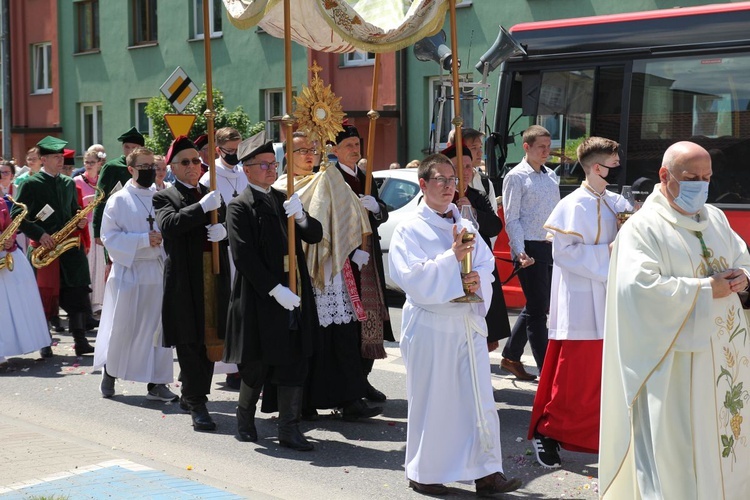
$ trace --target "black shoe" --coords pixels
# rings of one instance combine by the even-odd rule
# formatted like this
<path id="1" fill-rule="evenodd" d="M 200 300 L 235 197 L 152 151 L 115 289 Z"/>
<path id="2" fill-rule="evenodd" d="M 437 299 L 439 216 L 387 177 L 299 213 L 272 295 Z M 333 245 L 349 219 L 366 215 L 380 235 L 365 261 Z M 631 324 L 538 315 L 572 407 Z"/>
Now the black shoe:
<path id="1" fill-rule="evenodd" d="M 409 480 L 409 487 L 415 491 L 427 495 L 440 496 L 447 495 L 449 492 L 448 488 L 442 484 L 427 484 L 419 483 L 413 480 Z"/>
<path id="2" fill-rule="evenodd" d="M 65 328 L 61 325 L 61 321 L 59 317 L 60 316 L 54 316 L 49 320 L 49 324 L 51 328 L 51 330 L 57 333 L 65 332 Z"/>
<path id="3" fill-rule="evenodd" d="M 97 319 L 93 316 L 89 316 L 86 320 L 86 329 L 88 330 L 92 330 L 98 327 L 101 321 Z"/>
<path id="4" fill-rule="evenodd" d="M 231 374 L 227 374 L 225 380 L 226 386 L 234 390 L 239 390 L 241 385 L 241 378 L 238 373 L 233 373 Z"/>
<path id="5" fill-rule="evenodd" d="M 50 358 L 53 356 L 53 352 L 51 346 L 45 346 L 40 349 L 39 353 L 42 358 Z"/>
<path id="6" fill-rule="evenodd" d="M 538 433 L 534 433 L 534 438 L 533 440 L 536 457 L 539 464 L 544 467 L 552 469 L 561 467 L 561 460 L 558 451 L 560 447 L 558 442 L 554 439 L 544 436 Z"/>
<path id="7" fill-rule="evenodd" d="M 205 432 L 214 431 L 216 428 L 216 423 L 212 419 L 204 403 L 191 409 L 191 414 L 194 430 Z"/>
<path id="8" fill-rule="evenodd" d="M 236 412 L 237 422 L 237 433 L 236 437 L 239 441 L 248 442 L 258 442 L 258 437 L 257 430 L 254 423 L 254 418 L 255 408 L 247 409 L 237 406 Z"/>
<path id="9" fill-rule="evenodd" d="M 75 354 L 79 357 L 88 354 L 93 354 L 95 350 L 93 346 L 86 340 L 81 341 L 76 341 L 74 345 Z"/>
<path id="10" fill-rule="evenodd" d="M 385 402 L 387 398 L 385 394 L 373 387 L 369 382 L 367 382 L 366 394 L 365 396 L 368 401 L 375 402 Z"/>
<path id="11" fill-rule="evenodd" d="M 522 483 L 523 482 L 516 478 L 512 478 L 508 479 L 502 472 L 496 472 L 494 473 L 479 479 L 475 480 L 476 495 L 482 497 L 494 497 L 498 494 L 510 492 L 514 491 L 521 487 Z"/>
<path id="12" fill-rule="evenodd" d="M 179 399 L 179 405 L 182 410 L 189 413 L 190 411 L 190 407 L 183 397 L 181 396 Z"/>
<path id="13" fill-rule="evenodd" d="M 359 400 L 344 407 L 342 415 L 343 420 L 352 422 L 362 418 L 370 418 L 381 414 L 383 410 L 382 407 L 369 407 L 363 400 Z"/>

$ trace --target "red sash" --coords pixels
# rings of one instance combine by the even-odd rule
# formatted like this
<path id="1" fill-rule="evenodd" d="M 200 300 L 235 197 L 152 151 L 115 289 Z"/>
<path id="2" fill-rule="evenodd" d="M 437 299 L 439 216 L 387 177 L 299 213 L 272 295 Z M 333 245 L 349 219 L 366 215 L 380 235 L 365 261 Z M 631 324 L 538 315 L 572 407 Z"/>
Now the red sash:
<path id="1" fill-rule="evenodd" d="M 361 300 L 357 289 L 356 282 L 351 265 L 350 260 L 347 258 L 342 271 L 345 285 L 351 300 L 354 311 L 359 321 L 363 321 L 367 319 L 367 315 Z"/>

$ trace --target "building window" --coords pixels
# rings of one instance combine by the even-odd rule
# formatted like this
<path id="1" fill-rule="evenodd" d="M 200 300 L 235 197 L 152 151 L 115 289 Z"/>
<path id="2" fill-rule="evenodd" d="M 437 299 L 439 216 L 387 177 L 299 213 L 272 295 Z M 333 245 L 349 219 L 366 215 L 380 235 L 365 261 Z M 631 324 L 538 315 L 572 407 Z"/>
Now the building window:
<path id="1" fill-rule="evenodd" d="M 99 31 L 99 4 L 98 0 L 85 0 L 75 3 L 77 19 L 78 36 L 77 41 L 77 53 L 97 50 L 100 48 Z"/>
<path id="2" fill-rule="evenodd" d="M 281 137 L 280 131 L 281 129 L 281 119 L 284 113 L 285 105 L 284 89 L 270 89 L 265 91 L 265 111 L 266 133 L 267 138 L 276 142 L 281 142 Z"/>
<path id="3" fill-rule="evenodd" d="M 102 126 L 102 103 L 80 103 L 80 125 L 81 123 L 80 136 L 82 141 L 80 150 L 85 151 L 90 145 L 102 143 L 103 139 Z"/>
<path id="4" fill-rule="evenodd" d="M 207 0 L 209 3 L 209 24 L 211 29 L 210 37 L 216 37 L 222 34 L 222 0 Z M 199 39 L 203 39 L 203 0 L 193 0 L 194 10 L 194 28 L 195 38 Z"/>
<path id="5" fill-rule="evenodd" d="M 361 66 L 374 65 L 375 54 L 371 52 L 366 52 L 357 50 L 353 52 L 349 53 L 343 55 L 343 67 L 354 67 Z"/>
<path id="6" fill-rule="evenodd" d="M 32 45 L 32 48 L 33 92 L 34 94 L 52 93 L 51 78 L 51 67 L 52 46 L 50 42 Z"/>
<path id="7" fill-rule="evenodd" d="M 153 44 L 157 42 L 157 19 L 156 0 L 132 0 L 133 45 Z"/>
<path id="8" fill-rule="evenodd" d="M 431 77 L 429 81 L 432 97 L 429 108 L 430 118 L 430 146 L 437 141 L 437 151 L 445 148 L 447 144 L 448 135 L 453 127 L 451 122 L 454 117 L 454 108 L 452 96 L 453 90 L 452 83 L 448 80 L 443 80 L 442 86 L 440 77 Z M 463 128 L 473 127 L 474 106 L 476 101 L 475 96 L 471 94 L 462 93 L 461 104 L 461 114 L 463 118 Z M 431 135 L 438 132 L 438 122 L 439 124 L 439 137 L 436 138 Z M 440 104 L 443 100 L 442 113 L 440 117 Z"/>
<path id="9" fill-rule="evenodd" d="M 138 99 L 133 101 L 134 103 L 134 121 L 136 129 L 143 135 L 153 135 L 153 123 L 146 113 L 146 106 L 148 105 L 149 99 Z"/>

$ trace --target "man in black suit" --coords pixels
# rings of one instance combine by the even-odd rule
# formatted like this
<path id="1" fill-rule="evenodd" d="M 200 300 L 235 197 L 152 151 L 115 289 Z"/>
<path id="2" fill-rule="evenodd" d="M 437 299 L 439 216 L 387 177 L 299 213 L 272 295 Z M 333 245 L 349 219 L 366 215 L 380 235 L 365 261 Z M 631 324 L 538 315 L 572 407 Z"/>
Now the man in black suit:
<path id="1" fill-rule="evenodd" d="M 257 441 L 258 437 L 254 422 L 254 414 L 261 391 L 265 394 L 262 411 L 275 411 L 265 403 L 278 396 L 278 432 L 280 445 L 300 451 L 308 451 L 314 449 L 298 428 L 302 402 L 302 396 L 318 321 L 312 286 L 302 247 L 302 240 L 312 245 L 321 241 L 323 233 L 321 224 L 305 212 L 296 193 L 287 201 L 285 195 L 271 188 L 276 178 L 276 163 L 272 140 L 264 143 L 265 133 L 240 142 L 238 154 L 249 183 L 242 193 L 228 204 L 227 226 L 236 272 L 228 317 L 228 330 L 224 362 L 238 364 L 242 379 L 237 410 L 238 438 L 243 441 Z M 289 288 L 289 269 L 287 223 L 288 217 L 294 217 L 295 227 L 297 279 L 296 293 Z"/>
<path id="2" fill-rule="evenodd" d="M 218 338 L 224 337 L 229 290 L 229 265 L 227 252 L 226 229 L 223 223 L 225 211 L 219 191 L 210 191 L 199 183 L 202 162 L 194 144 L 184 135 L 174 140 L 167 154 L 166 162 L 171 165 L 176 179 L 174 186 L 159 192 L 152 199 L 166 254 L 162 314 L 165 347 L 175 346 L 181 373 L 182 391 L 181 406 L 190 411 L 195 431 L 213 431 L 217 427 L 206 409 L 207 396 L 210 392 L 214 363 L 208 359 L 205 341 L 204 279 L 213 279 L 216 296 L 215 309 L 210 311 L 217 321 Z M 221 272 L 217 277 L 203 275 L 210 272 L 211 242 L 219 242 Z M 211 224 L 208 213 L 214 210 L 219 210 L 219 224 Z"/>

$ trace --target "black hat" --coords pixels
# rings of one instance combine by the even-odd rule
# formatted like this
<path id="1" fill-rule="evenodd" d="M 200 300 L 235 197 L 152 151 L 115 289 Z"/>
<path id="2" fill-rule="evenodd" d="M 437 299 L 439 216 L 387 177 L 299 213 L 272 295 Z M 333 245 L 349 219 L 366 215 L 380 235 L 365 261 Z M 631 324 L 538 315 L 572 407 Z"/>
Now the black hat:
<path id="1" fill-rule="evenodd" d="M 194 142 L 196 149 L 200 151 L 202 148 L 208 144 L 208 137 L 206 134 L 202 134 L 195 139 Z"/>
<path id="2" fill-rule="evenodd" d="M 132 128 L 117 138 L 118 141 L 124 143 L 132 143 L 137 144 L 140 146 L 145 146 L 145 139 L 143 135 L 133 126 Z"/>
<path id="3" fill-rule="evenodd" d="M 69 143 L 61 139 L 50 136 L 46 136 L 36 144 L 39 149 L 39 154 L 42 155 L 59 154 L 63 153 L 64 147 Z"/>
<path id="4" fill-rule="evenodd" d="M 455 144 L 454 144 L 439 152 L 444 155 L 450 159 L 457 158 L 457 149 Z M 473 156 L 471 150 L 467 148 L 466 144 L 462 142 L 463 147 L 462 148 L 462 154 L 465 156 L 469 156 L 473 161 Z"/>
<path id="5" fill-rule="evenodd" d="M 167 164 L 171 164 L 175 156 L 179 153 L 184 150 L 191 149 L 196 149 L 195 144 L 189 139 L 183 135 L 175 138 L 171 144 L 166 156 L 165 160 Z"/>
<path id="6" fill-rule="evenodd" d="M 263 153 L 270 153 L 275 154 L 273 146 L 273 141 L 266 141 L 266 135 L 265 131 L 262 131 L 257 134 L 241 142 L 238 147 L 237 156 L 239 161 L 243 162 L 256 156 Z"/>
<path id="7" fill-rule="evenodd" d="M 64 165 L 75 165 L 75 150 L 69 149 L 64 149 L 63 151 L 64 161 Z"/>
<path id="8" fill-rule="evenodd" d="M 336 141 L 335 141 L 337 145 L 341 143 L 345 139 L 353 137 L 356 138 L 361 139 L 359 134 L 357 128 L 352 125 L 344 124 L 343 127 L 343 131 L 339 132 L 336 137 Z"/>

